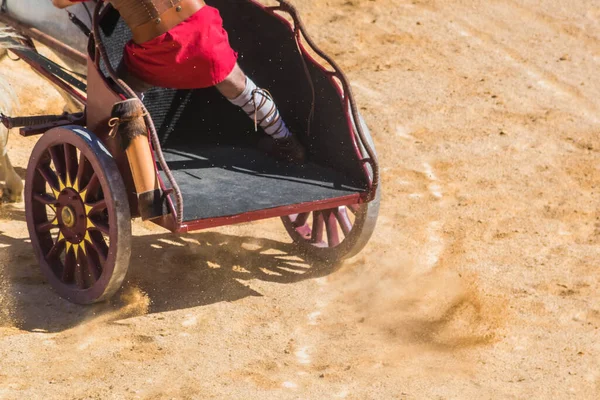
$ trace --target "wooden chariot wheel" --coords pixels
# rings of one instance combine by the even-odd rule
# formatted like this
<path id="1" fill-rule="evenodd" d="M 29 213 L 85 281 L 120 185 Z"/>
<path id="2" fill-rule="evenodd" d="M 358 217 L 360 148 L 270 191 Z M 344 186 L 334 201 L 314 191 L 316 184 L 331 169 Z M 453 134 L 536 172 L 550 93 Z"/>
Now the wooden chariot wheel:
<path id="1" fill-rule="evenodd" d="M 335 208 L 285 216 L 282 220 L 287 232 L 305 255 L 331 262 L 342 260 L 353 256 L 360 252 L 370 239 L 375 227 L 379 209 L 379 195 L 372 202 L 355 205 L 343 206 Z"/>
<path id="2" fill-rule="evenodd" d="M 282 217 L 283 224 L 291 238 L 305 255 L 330 262 L 334 262 L 349 258 L 359 253 L 368 242 L 374 231 L 379 213 L 381 193 L 381 187 L 379 187 L 374 199 L 370 202 L 291 215 Z M 374 150 L 374 144 L 370 132 L 361 116 L 359 122 L 370 145 Z M 365 148 L 361 148 L 362 152 L 366 154 Z M 372 172 L 369 168 L 369 173 L 372 179 Z"/>
<path id="3" fill-rule="evenodd" d="M 71 126 L 51 129 L 43 135 L 34 147 L 27 169 L 25 192 L 26 218 L 31 241 L 42 271 L 52 286 L 61 296 L 75 303 L 88 304 L 105 300 L 114 294 L 120 287 L 127 271 L 131 250 L 131 222 L 129 206 L 123 181 L 114 159 L 98 138 L 88 130 L 77 126 Z"/>

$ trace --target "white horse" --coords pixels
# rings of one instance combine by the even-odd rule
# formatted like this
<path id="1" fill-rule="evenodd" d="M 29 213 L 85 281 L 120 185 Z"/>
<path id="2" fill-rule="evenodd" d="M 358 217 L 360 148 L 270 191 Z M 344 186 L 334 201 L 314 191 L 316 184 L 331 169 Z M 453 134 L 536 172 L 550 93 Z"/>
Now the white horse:
<path id="1" fill-rule="evenodd" d="M 70 20 L 66 11 L 55 8 L 50 0 L 7 0 L 6 3 L 8 15 L 39 30 L 84 53 L 87 46 L 87 37 Z M 8 130 L 0 123 L 0 192 L 2 196 L 1 201 L 18 202 L 22 197 L 23 184 L 21 179 L 14 169 L 9 159 L 6 147 L 8 140 Z M 18 102 L 11 87 L 0 74 L 0 111 L 9 116 L 17 111 Z M 90 3 L 87 7 L 81 4 L 68 8 L 75 15 L 90 28 L 91 22 L 90 14 L 94 4 Z M 57 54 L 58 56 L 68 68 L 83 75 L 87 72 L 85 67 L 75 62 Z M 77 110 L 78 106 L 70 96 L 59 90 L 66 102 L 65 110 L 72 112 Z M 18 37 L 15 33 L 5 27 L 0 27 L 0 39 L 10 37 Z M 7 53 L 7 42 L 0 42 L 0 59 Z"/>

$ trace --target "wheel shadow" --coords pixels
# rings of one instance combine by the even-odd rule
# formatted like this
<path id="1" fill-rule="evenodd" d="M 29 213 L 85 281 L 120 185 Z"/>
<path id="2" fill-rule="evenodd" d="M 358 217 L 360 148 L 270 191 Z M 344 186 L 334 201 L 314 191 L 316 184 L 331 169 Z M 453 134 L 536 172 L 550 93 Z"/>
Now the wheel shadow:
<path id="1" fill-rule="evenodd" d="M 13 326 L 27 331 L 58 332 L 69 329 L 83 322 L 100 318 L 110 323 L 136 314 L 136 306 L 132 302 L 147 301 L 143 313 L 155 313 L 208 305 L 225 301 L 231 302 L 251 296 L 263 296 L 260 292 L 250 287 L 249 281 L 255 280 L 285 284 L 289 284 L 330 274 L 338 267 L 327 263 L 311 262 L 296 255 L 296 247 L 292 244 L 272 240 L 210 232 L 193 233 L 179 236 L 168 233 L 133 237 L 131 263 L 122 289 L 108 302 L 87 306 L 76 305 L 61 298 L 55 293 L 42 275 L 27 237 L 14 238 L 8 235 L 0 229 L 0 327 Z M 16 210 L 10 214 L 14 218 L 23 221 L 25 217 L 23 211 Z M 139 294 L 133 297 L 129 295 L 132 291 Z"/>
<path id="2" fill-rule="evenodd" d="M 297 249 L 293 244 L 266 239 L 258 239 L 254 237 L 228 235 L 215 232 L 205 232 L 178 236 L 169 234 L 135 237 L 133 241 L 132 258 L 127 278 L 127 285 L 137 287 L 151 298 L 150 312 L 160 312 L 215 303 L 223 301 L 235 301 L 248 296 L 262 296 L 258 292 L 248 287 L 247 281 L 256 280 L 285 284 L 293 283 L 326 275 L 334 271 L 336 265 L 310 261 L 297 255 Z"/>

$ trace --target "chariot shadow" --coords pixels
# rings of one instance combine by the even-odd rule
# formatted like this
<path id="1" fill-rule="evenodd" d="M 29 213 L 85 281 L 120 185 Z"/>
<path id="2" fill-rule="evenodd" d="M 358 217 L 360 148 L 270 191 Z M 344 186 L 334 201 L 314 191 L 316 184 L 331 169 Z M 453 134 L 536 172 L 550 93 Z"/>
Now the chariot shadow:
<path id="1" fill-rule="evenodd" d="M 108 324 L 130 316 L 119 311 L 127 309 L 124 293 L 132 289 L 138 289 L 149 298 L 149 314 L 208 305 L 225 301 L 232 302 L 251 296 L 263 296 L 260 292 L 254 290 L 245 282 L 255 280 L 288 284 L 327 275 L 336 269 L 337 265 L 309 262 L 295 255 L 295 245 L 272 240 L 205 232 L 177 236 L 170 233 L 133 237 L 131 263 L 122 289 L 108 302 L 85 306 L 77 305 L 63 299 L 56 294 L 42 275 L 28 238 L 14 238 L 4 234 L 0 228 L 1 263 L 0 274 L 0 291 L 4 294 L 2 307 L 8 310 L 11 325 L 27 331 L 58 332 L 69 329 L 79 324 L 111 314 L 116 317 L 105 319 Z M 12 215 L 23 222 L 25 215 L 17 210 Z"/>
<path id="2" fill-rule="evenodd" d="M 293 244 L 266 239 L 259 239 L 252 237 L 227 235 L 214 232 L 204 232 L 179 236 L 169 234 L 135 237 L 130 267 L 124 290 L 130 285 L 136 286 L 147 294 L 151 301 L 150 312 L 160 312 L 205 305 L 225 301 L 232 302 L 248 296 L 262 296 L 259 292 L 252 289 L 244 282 L 253 280 L 289 284 L 326 275 L 332 272 L 338 266 L 316 262 L 310 262 L 303 258 L 296 256 L 297 250 Z"/>

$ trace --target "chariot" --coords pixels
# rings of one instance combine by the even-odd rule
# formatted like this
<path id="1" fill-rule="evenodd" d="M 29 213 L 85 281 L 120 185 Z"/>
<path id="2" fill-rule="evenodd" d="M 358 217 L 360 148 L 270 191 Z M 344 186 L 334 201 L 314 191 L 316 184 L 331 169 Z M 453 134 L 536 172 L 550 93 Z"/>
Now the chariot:
<path id="1" fill-rule="evenodd" d="M 371 237 L 378 216 L 380 193 L 378 162 L 372 139 L 354 101 L 349 82 L 334 61 L 317 48 L 306 32 L 295 8 L 285 1 L 269 8 L 252 0 L 207 0 L 208 4 L 220 9 L 233 48 L 238 50 L 240 67 L 261 86 L 268 88 L 278 103 L 283 117 L 307 149 L 307 162 L 301 165 L 274 160 L 256 148 L 260 135 L 243 111 L 232 105 L 214 89 L 178 90 L 155 88 L 146 93 L 144 100 L 147 145 L 153 160 L 148 167 L 158 183 L 160 196 L 153 199 L 164 212 L 150 221 L 175 233 L 278 217 L 304 257 L 324 259 L 332 263 L 357 254 Z M 4 118 L 3 122 L 11 127 L 21 126 L 21 135 L 41 135 L 32 152 L 26 173 L 24 197 L 27 223 L 32 245 L 44 275 L 60 295 L 75 303 L 89 304 L 107 299 L 120 288 L 129 266 L 131 251 L 131 220 L 142 215 L 132 167 L 131 153 L 124 151 L 122 138 L 109 125 L 114 104 L 136 95 L 114 73 L 131 33 L 112 7 L 101 2 L 95 9 L 87 54 L 76 57 L 87 61 L 87 82 L 46 60 L 35 51 L 30 40 L 12 51 L 54 83 L 85 104 L 84 113 L 22 118 Z M 32 32 L 15 22 L 16 29 L 26 35 Z M 64 53 L 74 52 L 59 45 Z"/>

